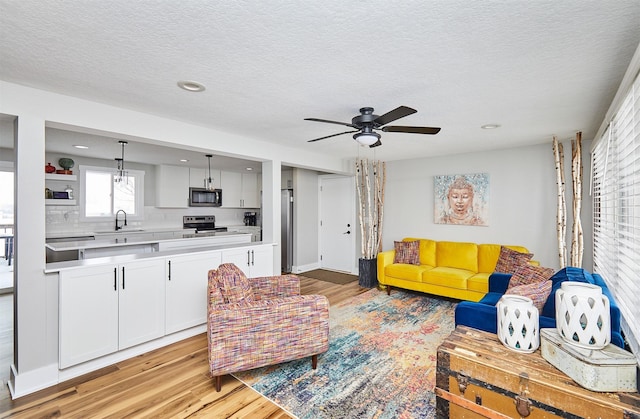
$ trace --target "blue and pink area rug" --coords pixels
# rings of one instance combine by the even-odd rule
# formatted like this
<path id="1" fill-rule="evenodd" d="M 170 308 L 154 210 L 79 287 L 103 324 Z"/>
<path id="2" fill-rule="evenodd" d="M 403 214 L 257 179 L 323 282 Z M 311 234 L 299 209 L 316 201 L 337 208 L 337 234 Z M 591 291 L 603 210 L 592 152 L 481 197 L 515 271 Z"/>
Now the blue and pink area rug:
<path id="1" fill-rule="evenodd" d="M 312 371 L 310 358 L 238 373 L 234 376 L 293 415 L 302 418 L 435 418 L 435 398 L 434 391 L 437 362 L 436 351 L 438 346 L 454 329 L 454 302 L 430 297 L 424 294 L 395 290 L 388 297 L 384 291 L 373 289 L 330 308 L 330 346 L 328 352 L 319 356 L 318 368 Z"/>

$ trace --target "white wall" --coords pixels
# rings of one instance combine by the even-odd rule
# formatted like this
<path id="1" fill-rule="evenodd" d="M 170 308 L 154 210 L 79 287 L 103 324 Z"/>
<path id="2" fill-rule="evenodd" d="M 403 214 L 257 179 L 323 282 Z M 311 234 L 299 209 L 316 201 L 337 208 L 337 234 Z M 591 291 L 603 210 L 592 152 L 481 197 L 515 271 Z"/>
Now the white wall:
<path id="1" fill-rule="evenodd" d="M 319 181 L 317 172 L 303 169 L 294 169 L 293 174 L 294 198 L 294 244 L 293 267 L 293 272 L 301 272 L 318 267 L 318 236 L 319 232 L 318 217 L 318 189 Z"/>
<path id="2" fill-rule="evenodd" d="M 393 249 L 393 241 L 408 237 L 428 238 L 441 240 L 522 245 L 529 249 L 543 266 L 558 268 L 556 225 L 556 190 L 555 167 L 551 143 L 543 145 L 431 158 L 388 162 L 383 236 L 383 250 Z M 468 173 L 488 173 L 490 182 L 489 205 L 489 225 L 485 227 L 434 224 L 434 175 Z M 582 218 L 585 229 L 585 247 L 583 268 L 592 269 L 591 242 L 591 206 L 588 192 L 589 160 L 583 160 L 584 172 L 583 207 Z M 570 144 L 566 143 L 565 147 L 565 167 L 570 167 Z M 571 177 L 566 178 L 568 193 L 571 191 Z M 570 211 L 572 201 L 568 194 L 567 207 Z M 569 216 L 567 234 L 571 232 L 571 220 Z M 583 150 L 589 150 L 589 143 L 583 144 Z"/>

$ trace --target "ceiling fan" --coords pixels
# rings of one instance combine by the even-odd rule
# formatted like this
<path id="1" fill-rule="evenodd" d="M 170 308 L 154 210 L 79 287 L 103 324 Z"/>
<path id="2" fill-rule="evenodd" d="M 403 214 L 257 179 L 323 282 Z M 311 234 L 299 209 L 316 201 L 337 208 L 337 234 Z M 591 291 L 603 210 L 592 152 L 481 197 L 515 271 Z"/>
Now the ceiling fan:
<path id="1" fill-rule="evenodd" d="M 350 123 L 314 118 L 305 118 L 305 120 L 312 121 L 336 124 L 353 128 L 355 129 L 310 140 L 307 142 L 313 142 L 341 135 L 355 132 L 352 138 L 363 145 L 367 145 L 372 148 L 382 145 L 380 140 L 381 136 L 374 130 L 379 130 L 385 132 L 397 132 L 421 134 L 436 134 L 442 129 L 435 127 L 395 126 L 388 126 L 389 123 L 417 112 L 416 110 L 406 106 L 399 106 L 399 107 L 380 116 L 373 114 L 374 109 L 370 107 L 364 107 L 360 109 L 360 115 L 353 117 Z"/>

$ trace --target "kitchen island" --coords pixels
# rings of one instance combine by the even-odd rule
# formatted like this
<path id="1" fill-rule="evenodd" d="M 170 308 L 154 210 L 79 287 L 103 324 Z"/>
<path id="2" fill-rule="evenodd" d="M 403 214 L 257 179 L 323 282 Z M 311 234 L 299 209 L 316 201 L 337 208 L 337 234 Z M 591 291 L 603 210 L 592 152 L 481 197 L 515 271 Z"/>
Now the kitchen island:
<path id="1" fill-rule="evenodd" d="M 217 236 L 164 239 L 169 243 L 186 241 L 199 247 L 180 247 L 144 253 L 132 253 L 47 263 L 45 269 L 55 301 L 51 301 L 51 307 L 56 307 L 57 333 L 58 358 L 55 367 L 58 383 L 206 331 L 208 272 L 223 263 L 234 263 L 249 277 L 273 275 L 273 243 L 249 242 L 250 234 L 241 234 L 247 242 L 206 244 L 206 240 Z M 55 249 L 74 251 L 106 248 L 127 249 L 129 242 L 98 239 L 50 244 Z M 139 238 L 135 245 L 164 242 L 158 238 Z M 236 234 L 220 234 L 221 238 L 239 236 Z"/>
<path id="2" fill-rule="evenodd" d="M 168 231 L 164 230 L 156 231 L 133 230 L 129 231 L 102 233 L 94 233 L 78 239 L 65 240 L 60 238 L 49 241 L 45 244 L 47 251 L 47 263 L 74 260 L 80 260 L 99 257 L 131 254 L 138 253 L 152 253 L 167 250 L 185 248 L 197 248 L 245 243 L 251 242 L 251 233 L 231 232 L 214 232 L 198 233 L 193 230 L 177 231 Z"/>

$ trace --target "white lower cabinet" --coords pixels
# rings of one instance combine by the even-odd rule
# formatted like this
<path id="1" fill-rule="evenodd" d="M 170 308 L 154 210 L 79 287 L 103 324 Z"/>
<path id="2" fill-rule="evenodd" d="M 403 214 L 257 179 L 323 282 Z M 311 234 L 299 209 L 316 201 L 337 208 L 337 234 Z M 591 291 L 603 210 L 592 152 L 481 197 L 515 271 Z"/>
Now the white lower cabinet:
<path id="1" fill-rule="evenodd" d="M 207 311 L 207 295 L 208 271 L 217 268 L 221 262 L 221 252 L 217 251 L 188 255 L 175 256 L 166 258 L 166 310 L 165 315 L 166 333 L 168 334 L 206 323 Z"/>
<path id="2" fill-rule="evenodd" d="M 234 249 L 222 250 L 222 263 L 233 263 L 243 271 L 247 277 L 256 277 L 269 276 L 273 275 L 273 246 L 269 245 L 259 245 L 255 246 L 245 247 Z"/>
<path id="3" fill-rule="evenodd" d="M 165 308 L 164 260 L 160 259 L 130 262 L 125 264 L 109 264 L 60 272 L 59 286 L 59 365 L 61 369 L 93 359 L 163 336 L 165 332 L 164 316 Z"/>

